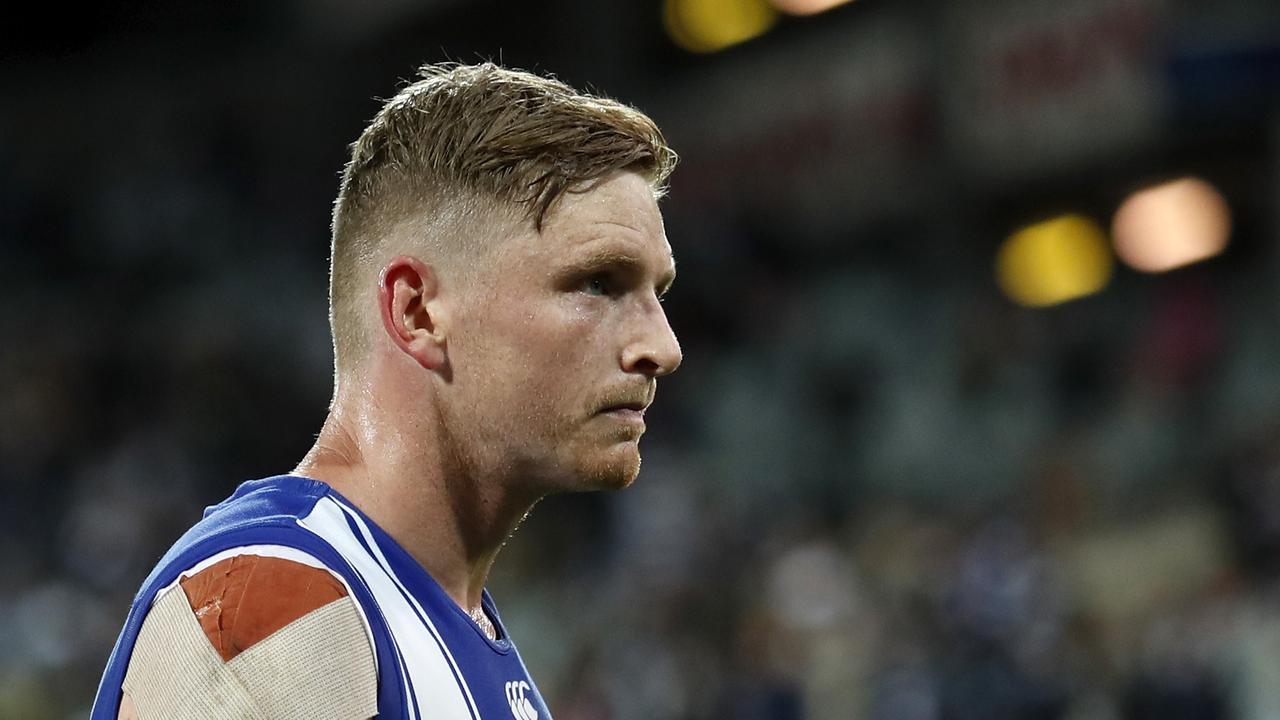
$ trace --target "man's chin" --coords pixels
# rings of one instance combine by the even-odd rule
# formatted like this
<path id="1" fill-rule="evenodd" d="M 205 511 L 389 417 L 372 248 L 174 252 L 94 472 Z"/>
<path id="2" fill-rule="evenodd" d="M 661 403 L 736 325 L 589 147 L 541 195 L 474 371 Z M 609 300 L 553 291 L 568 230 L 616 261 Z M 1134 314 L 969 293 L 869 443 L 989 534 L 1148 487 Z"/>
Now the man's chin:
<path id="1" fill-rule="evenodd" d="M 616 490 L 628 487 L 637 477 L 641 463 L 637 443 L 633 442 L 618 443 L 601 455 L 580 466 L 578 476 L 577 490 Z"/>

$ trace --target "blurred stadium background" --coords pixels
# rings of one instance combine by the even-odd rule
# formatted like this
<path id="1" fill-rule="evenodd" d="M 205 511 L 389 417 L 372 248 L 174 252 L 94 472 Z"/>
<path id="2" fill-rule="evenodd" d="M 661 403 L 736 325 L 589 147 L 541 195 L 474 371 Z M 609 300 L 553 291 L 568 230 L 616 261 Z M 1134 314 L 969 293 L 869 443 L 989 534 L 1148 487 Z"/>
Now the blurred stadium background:
<path id="1" fill-rule="evenodd" d="M 0 34 L 0 718 L 83 717 L 133 590 L 178 532 L 243 480 L 289 470 L 320 428 L 331 386 L 324 294 L 329 211 L 348 142 L 420 62 L 493 59 L 597 89 L 651 112 L 683 157 L 664 210 L 682 270 L 667 306 L 687 353 L 683 370 L 662 384 L 639 482 L 627 492 L 546 500 L 506 549 L 490 585 L 558 720 L 867 718 L 871 720 L 1280 718 L 1280 4 L 1269 0 L 860 0 L 821 12 L 821 2 L 742 0 L 463 2 L 459 0 L 33 4 Z"/>

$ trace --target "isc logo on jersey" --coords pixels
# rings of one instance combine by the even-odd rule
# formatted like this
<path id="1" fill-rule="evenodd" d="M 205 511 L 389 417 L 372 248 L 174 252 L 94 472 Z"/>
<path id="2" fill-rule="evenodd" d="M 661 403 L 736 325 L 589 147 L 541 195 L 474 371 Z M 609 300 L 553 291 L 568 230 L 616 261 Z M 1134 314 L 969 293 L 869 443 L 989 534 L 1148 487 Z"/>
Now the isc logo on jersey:
<path id="1" fill-rule="evenodd" d="M 525 694 L 532 688 L 526 681 L 511 681 L 506 683 L 505 688 L 506 694 L 513 716 L 518 720 L 537 720 L 539 714 Z"/>

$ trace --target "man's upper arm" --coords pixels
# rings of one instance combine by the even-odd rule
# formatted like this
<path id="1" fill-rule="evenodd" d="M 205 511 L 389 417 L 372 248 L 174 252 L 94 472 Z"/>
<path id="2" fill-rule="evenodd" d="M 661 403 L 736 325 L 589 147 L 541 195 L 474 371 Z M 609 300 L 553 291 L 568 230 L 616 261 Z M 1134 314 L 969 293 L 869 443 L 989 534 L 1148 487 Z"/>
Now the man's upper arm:
<path id="1" fill-rule="evenodd" d="M 377 714 L 376 664 L 362 615 L 343 584 L 330 572 L 294 560 L 245 554 L 225 558 L 181 580 L 157 598 L 142 626 L 123 683 L 125 694 L 119 717 L 128 718 L 131 704 L 138 720 L 164 718 L 305 718 L 313 720 L 368 718 Z"/>

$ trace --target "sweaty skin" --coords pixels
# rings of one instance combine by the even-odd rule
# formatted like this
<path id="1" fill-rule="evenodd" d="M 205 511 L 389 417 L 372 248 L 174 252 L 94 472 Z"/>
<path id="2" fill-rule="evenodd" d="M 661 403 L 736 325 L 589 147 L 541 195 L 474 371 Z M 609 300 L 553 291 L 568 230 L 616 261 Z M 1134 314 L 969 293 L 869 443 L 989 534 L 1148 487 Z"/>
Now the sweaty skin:
<path id="1" fill-rule="evenodd" d="M 682 353 L 660 302 L 676 271 L 653 189 L 635 172 L 619 172 L 563 196 L 547 215 L 541 233 L 530 225 L 513 236 L 492 238 L 494 245 L 466 275 L 439 275 L 427 261 L 407 254 L 391 257 L 380 271 L 377 305 L 368 318 L 382 325 L 361 371 L 339 379 L 333 407 L 317 442 L 294 472 L 329 483 L 402 544 L 464 611 L 477 609 L 490 567 L 505 540 L 540 498 L 552 492 L 616 488 L 628 485 L 638 473 L 644 410 L 653 399 L 658 378 L 678 368 Z"/>

